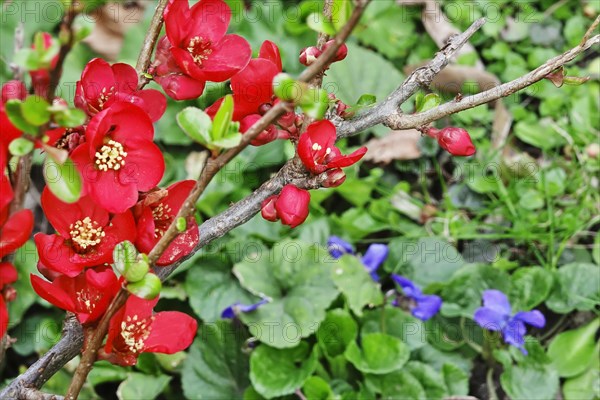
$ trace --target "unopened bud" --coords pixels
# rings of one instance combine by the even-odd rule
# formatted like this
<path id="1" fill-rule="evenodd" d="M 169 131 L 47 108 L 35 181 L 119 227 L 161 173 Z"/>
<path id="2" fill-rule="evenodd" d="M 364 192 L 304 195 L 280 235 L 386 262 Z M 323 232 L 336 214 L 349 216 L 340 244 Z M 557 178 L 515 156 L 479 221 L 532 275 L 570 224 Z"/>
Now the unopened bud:
<path id="1" fill-rule="evenodd" d="M 346 178 L 345 174 L 341 168 L 332 169 L 325 172 L 327 178 L 322 182 L 323 187 L 328 188 L 332 188 L 337 187 L 341 185 L 345 182 Z"/>
<path id="2" fill-rule="evenodd" d="M 309 66 L 313 64 L 322 53 L 322 51 L 317 48 L 318 47 L 312 46 L 302 50 L 299 57 L 299 61 L 302 65 Z"/>
<path id="3" fill-rule="evenodd" d="M 344 60 L 347 56 L 348 52 L 348 48 L 346 44 L 345 43 L 341 45 L 332 61 L 332 63 Z M 328 41 L 323 47 L 323 51 L 326 51 L 327 49 L 335 44 L 335 39 Z"/>
<path id="4" fill-rule="evenodd" d="M 264 219 L 273 222 L 277 221 L 279 218 L 276 211 L 275 206 L 276 201 L 279 197 L 276 195 L 274 195 L 264 200 L 261 206 L 261 214 Z"/>
<path id="5" fill-rule="evenodd" d="M 151 300 L 157 297 L 161 291 L 162 285 L 160 278 L 156 275 L 152 273 L 147 273 L 143 278 L 143 279 L 135 283 L 129 283 L 126 287 L 128 291 L 136 296 L 147 300 Z"/>

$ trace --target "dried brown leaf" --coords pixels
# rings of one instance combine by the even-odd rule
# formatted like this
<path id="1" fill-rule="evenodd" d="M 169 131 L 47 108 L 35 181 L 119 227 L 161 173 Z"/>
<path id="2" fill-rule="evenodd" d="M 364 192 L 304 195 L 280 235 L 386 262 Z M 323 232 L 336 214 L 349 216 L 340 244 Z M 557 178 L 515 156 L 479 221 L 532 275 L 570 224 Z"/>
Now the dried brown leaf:
<path id="1" fill-rule="evenodd" d="M 394 160 L 412 160 L 420 158 L 421 152 L 417 145 L 418 141 L 421 136 L 420 132 L 414 129 L 406 130 L 392 131 L 384 137 L 373 139 L 365 144 L 369 150 L 363 159 L 376 163 L 388 164 Z"/>

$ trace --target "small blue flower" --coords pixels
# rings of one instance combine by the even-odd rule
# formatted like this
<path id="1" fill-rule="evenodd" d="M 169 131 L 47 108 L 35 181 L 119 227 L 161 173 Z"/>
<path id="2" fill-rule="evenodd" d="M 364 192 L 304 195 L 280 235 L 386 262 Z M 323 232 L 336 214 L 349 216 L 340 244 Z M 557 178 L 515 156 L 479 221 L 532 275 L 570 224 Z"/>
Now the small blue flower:
<path id="1" fill-rule="evenodd" d="M 408 279 L 400 275 L 392 274 L 392 279 L 399 285 L 400 285 L 405 296 L 413 300 L 417 304 L 410 310 L 413 316 L 424 321 L 429 319 L 439 312 L 442 304 L 442 298 L 436 295 L 427 295 L 422 293 L 421 289 Z"/>
<path id="2" fill-rule="evenodd" d="M 257 303 L 248 305 L 244 305 L 238 302 L 235 303 L 222 311 L 221 318 L 228 319 L 233 319 L 237 314 L 250 312 L 255 310 L 264 304 L 268 303 L 268 299 L 263 299 Z"/>
<path id="3" fill-rule="evenodd" d="M 364 255 L 361 257 L 361 261 L 371 276 L 374 281 L 379 281 L 379 277 L 376 272 L 380 266 L 385 260 L 388 254 L 388 246 L 384 244 L 371 244 L 368 248 Z M 351 244 L 336 236 L 331 236 L 328 240 L 328 251 L 333 258 L 337 259 L 346 254 L 355 255 L 354 250 Z"/>
<path id="4" fill-rule="evenodd" d="M 482 328 L 493 331 L 501 331 L 504 340 L 507 344 L 512 345 L 520 349 L 525 356 L 527 352 L 524 347 L 526 330 L 525 323 L 538 328 L 544 328 L 546 320 L 540 311 L 536 310 L 525 312 L 518 312 L 513 315 L 509 301 L 505 294 L 498 290 L 486 290 L 483 294 L 483 306 L 476 310 L 474 314 L 474 319 Z"/>

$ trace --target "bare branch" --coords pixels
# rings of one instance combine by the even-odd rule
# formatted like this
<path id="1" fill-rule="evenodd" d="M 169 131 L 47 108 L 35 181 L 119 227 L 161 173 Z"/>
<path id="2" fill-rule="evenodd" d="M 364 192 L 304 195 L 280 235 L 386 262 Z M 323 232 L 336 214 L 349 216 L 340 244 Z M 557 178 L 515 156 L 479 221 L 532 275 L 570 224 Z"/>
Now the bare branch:
<path id="1" fill-rule="evenodd" d="M 143 75 L 147 72 L 151 62 L 151 58 L 163 24 L 163 13 L 169 0 L 160 0 L 156 7 L 154 14 L 144 40 L 141 51 L 138 58 L 136 66 L 136 70 L 139 76 L 138 90 L 139 89 L 143 88 L 150 80 Z"/>
<path id="2" fill-rule="evenodd" d="M 584 51 L 594 45 L 600 43 L 600 35 L 596 35 L 588 40 L 582 45 L 576 47 L 560 55 L 549 60 L 539 67 L 525 75 L 512 81 L 480 93 L 463 98 L 459 101 L 454 100 L 422 113 L 408 115 L 395 113 L 390 115 L 382 122 L 393 129 L 406 129 L 419 127 L 451 114 L 475 107 L 482 104 L 491 102 L 500 98 L 506 97 L 543 79 L 547 75 L 553 71 L 571 61 Z"/>
<path id="3" fill-rule="evenodd" d="M 22 374 L 16 378 L 5 388 L 0 393 L 0 399 L 19 399 L 23 397 L 22 390 L 33 388 L 38 389 L 46 382 L 69 361 L 81 352 L 83 345 L 83 331 L 81 326 L 73 314 L 68 313 L 63 325 L 62 336 L 58 343 L 54 346 Z"/>
<path id="4" fill-rule="evenodd" d="M 337 125 L 338 138 L 342 138 L 354 135 L 371 127 L 385 122 L 389 116 L 397 114 L 399 107 L 422 87 L 428 87 L 431 83 L 434 77 L 448 64 L 454 55 L 469 39 L 473 34 L 485 24 L 485 19 L 481 18 L 476 21 L 463 33 L 450 38 L 447 45 L 438 51 L 435 57 L 428 63 L 424 66 L 415 70 L 387 99 L 352 120 L 342 122 Z"/>

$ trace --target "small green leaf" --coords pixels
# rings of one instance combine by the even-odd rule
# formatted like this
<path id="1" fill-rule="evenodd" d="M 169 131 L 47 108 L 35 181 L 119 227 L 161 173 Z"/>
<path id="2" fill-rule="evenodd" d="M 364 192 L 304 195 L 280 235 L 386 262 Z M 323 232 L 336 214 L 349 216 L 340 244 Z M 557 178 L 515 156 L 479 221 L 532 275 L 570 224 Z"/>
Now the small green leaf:
<path id="1" fill-rule="evenodd" d="M 22 107 L 21 107 L 23 103 L 19 100 L 15 99 L 10 99 L 5 104 L 5 110 L 10 121 L 16 128 L 24 132 L 34 135 L 38 134 L 38 128 L 29 123 L 23 116 Z"/>
<path id="2" fill-rule="evenodd" d="M 375 95 L 369 94 L 364 94 L 362 95 L 361 95 L 356 104 L 358 106 L 364 106 L 364 107 L 372 105 L 376 103 L 377 99 Z"/>
<path id="3" fill-rule="evenodd" d="M 40 68 L 42 64 L 40 60 L 39 54 L 31 48 L 24 48 L 15 53 L 13 58 L 13 62 L 18 66 L 23 68 L 29 71 L 36 70 Z"/>
<path id="4" fill-rule="evenodd" d="M 238 146 L 242 139 L 242 135 L 239 131 L 239 122 L 232 122 L 229 127 L 229 131 L 221 138 L 212 142 L 212 147 L 217 148 L 225 149 L 232 148 Z"/>
<path id="5" fill-rule="evenodd" d="M 156 275 L 152 273 L 149 273 L 144 276 L 142 280 L 134 283 L 129 283 L 126 287 L 128 291 L 136 296 L 147 300 L 151 300 L 157 297 L 160 293 L 162 286 L 160 278 Z"/>
<path id="6" fill-rule="evenodd" d="M 279 73 L 273 80 L 273 87 L 274 93 L 280 100 L 296 103 L 303 97 L 303 93 L 306 91 L 307 87 L 305 84 L 298 82 L 289 75 L 284 73 Z"/>
<path id="7" fill-rule="evenodd" d="M 318 352 L 316 346 L 311 350 L 307 342 L 301 342 L 298 346 L 287 349 L 276 349 L 265 345 L 261 345 L 253 351 L 250 360 L 250 379 L 253 386 L 259 394 L 268 398 L 286 395 L 294 393 L 297 388 L 301 387 L 304 383 L 312 374 L 316 368 L 318 363 Z"/>
<path id="8" fill-rule="evenodd" d="M 551 310 L 562 314 L 568 313 L 575 309 L 582 311 L 591 310 L 600 303 L 600 277 L 598 265 L 586 263 L 572 263 L 560 267 L 555 273 L 555 284 L 552 292 L 546 303 Z"/>
<path id="9" fill-rule="evenodd" d="M 563 80 L 563 84 L 574 86 L 578 86 L 583 84 L 590 80 L 590 77 L 581 77 L 569 76 L 565 76 Z"/>
<path id="10" fill-rule="evenodd" d="M 30 153 L 34 148 L 34 143 L 28 139 L 22 138 L 17 138 L 12 140 L 8 147 L 9 151 L 12 155 L 20 157 Z"/>
<path id="11" fill-rule="evenodd" d="M 82 188 L 82 178 L 76 166 L 70 158 L 62 164 L 60 164 L 50 158 L 46 158 L 43 173 L 46 183 L 51 192 L 62 201 L 68 203 L 73 203 L 79 200 Z"/>
<path id="12" fill-rule="evenodd" d="M 408 360 L 410 351 L 404 342 L 398 338 L 381 333 L 370 333 L 362 336 L 360 346 L 355 342 L 351 342 L 345 352 L 345 356 L 360 372 L 375 374 L 386 374 L 401 369 Z"/>
<path id="13" fill-rule="evenodd" d="M 229 129 L 232 119 L 233 113 L 234 103 L 232 95 L 226 95 L 222 103 L 213 120 L 211 138 L 213 143 L 218 141 L 224 137 L 229 133 Z"/>
<path id="14" fill-rule="evenodd" d="M 126 272 L 130 265 L 134 263 L 137 257 L 137 250 L 133 243 L 128 241 L 124 241 L 114 246 L 113 252 L 113 266 L 115 270 L 118 274 L 122 275 Z"/>
<path id="15" fill-rule="evenodd" d="M 48 102 L 44 99 L 38 96 L 33 95 L 27 97 L 21 105 L 21 109 L 23 117 L 29 124 L 36 126 L 41 126 L 50 121 L 50 111 L 48 110 L 50 106 Z"/>
<path id="16" fill-rule="evenodd" d="M 416 104 L 416 112 L 424 112 L 434 108 L 441 104 L 441 97 L 434 93 L 429 93 L 422 97 Z"/>
<path id="17" fill-rule="evenodd" d="M 86 114 L 81 110 L 76 108 L 72 108 L 62 109 L 57 111 L 53 111 L 52 108 L 50 110 L 52 114 L 53 120 L 59 125 L 68 128 L 72 128 L 80 126 L 84 124 L 87 118 Z"/>
<path id="18" fill-rule="evenodd" d="M 327 19 L 322 13 L 312 13 L 307 17 L 306 22 L 309 28 L 319 33 L 323 33 L 327 35 L 332 36 L 336 34 L 336 29 L 332 22 Z"/>
<path id="19" fill-rule="evenodd" d="M 510 294 L 511 303 L 514 309 L 523 311 L 530 310 L 544 301 L 549 295 L 553 285 L 554 281 L 552 273 L 542 267 L 536 266 L 535 267 L 523 268 L 518 269 L 511 277 L 512 284 Z"/>
<path id="20" fill-rule="evenodd" d="M 554 338 L 550 344 L 548 350 L 548 355 L 557 371 L 561 377 L 573 377 L 582 373 L 586 370 L 596 355 L 594 351 L 595 345 L 595 337 L 600 325 L 600 319 L 597 318 L 585 326 L 572 330 L 561 333 Z"/>
<path id="21" fill-rule="evenodd" d="M 329 100 L 328 95 L 326 91 L 322 89 L 316 89 L 310 88 L 304 92 L 298 104 L 302 109 L 305 114 L 314 119 L 320 120 L 324 118 L 326 112 L 329 106 Z"/>
<path id="22" fill-rule="evenodd" d="M 339 290 L 343 293 L 350 308 L 358 317 L 362 316 L 362 309 L 366 306 L 375 306 L 383 304 L 383 295 L 381 291 L 380 285 L 374 282 L 364 266 L 357 257 L 350 255 L 345 255 L 337 260 L 337 264 L 332 269 L 332 279 Z"/>
<path id="23" fill-rule="evenodd" d="M 352 2 L 349 0 L 333 0 L 332 9 L 332 16 L 331 20 L 336 31 L 340 31 L 344 27 L 348 21 L 352 13 Z"/>
<path id="24" fill-rule="evenodd" d="M 117 390 L 117 395 L 120 400 L 134 400 L 143 399 L 152 400 L 159 396 L 167 386 L 171 379 L 172 378 L 166 375 L 152 376 L 139 373 L 130 373 L 126 380 L 120 384 Z"/>
<path id="25" fill-rule="evenodd" d="M 320 324 L 316 334 L 318 344 L 321 348 L 328 356 L 333 357 L 343 354 L 349 343 L 355 340 L 358 332 L 358 326 L 356 322 L 347 311 L 340 309 L 336 309 L 328 311 L 325 320 Z"/>
<path id="26" fill-rule="evenodd" d="M 212 120 L 204 111 L 194 107 L 187 107 L 178 113 L 176 117 L 177 122 L 180 127 L 190 138 L 206 147 L 211 142 Z"/>
<path id="27" fill-rule="evenodd" d="M 307 399 L 316 400 L 332 400 L 336 398 L 329 384 L 323 378 L 316 376 L 312 376 L 306 380 L 302 389 L 303 393 Z"/>

